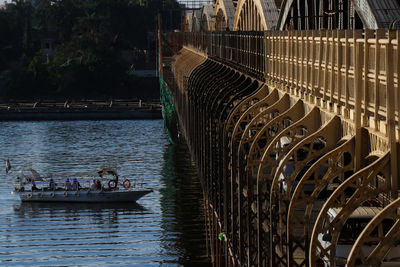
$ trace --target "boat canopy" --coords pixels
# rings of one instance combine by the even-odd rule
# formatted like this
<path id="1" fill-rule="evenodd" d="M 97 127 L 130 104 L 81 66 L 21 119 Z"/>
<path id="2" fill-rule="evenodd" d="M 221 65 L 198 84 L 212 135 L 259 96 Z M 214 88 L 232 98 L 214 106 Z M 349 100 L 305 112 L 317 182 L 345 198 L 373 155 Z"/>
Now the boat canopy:
<path id="1" fill-rule="evenodd" d="M 97 172 L 100 177 L 103 177 L 103 175 L 107 175 L 108 174 L 114 176 L 115 179 L 118 179 L 118 174 L 116 170 L 111 168 L 103 168 L 97 171 Z"/>
<path id="2" fill-rule="evenodd" d="M 32 182 L 33 181 L 43 181 L 43 179 L 37 171 L 31 168 L 30 168 L 27 170 L 31 172 L 31 174 L 25 174 L 23 170 L 18 171 L 18 177 L 22 183 L 23 184 L 27 184 Z"/>

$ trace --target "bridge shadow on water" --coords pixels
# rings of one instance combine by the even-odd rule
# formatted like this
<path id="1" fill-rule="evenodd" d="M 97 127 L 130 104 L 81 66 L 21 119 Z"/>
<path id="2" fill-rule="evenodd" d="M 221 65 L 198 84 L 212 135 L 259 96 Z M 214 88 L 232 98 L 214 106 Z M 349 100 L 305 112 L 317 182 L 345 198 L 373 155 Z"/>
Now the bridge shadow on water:
<path id="1" fill-rule="evenodd" d="M 171 145 L 167 147 L 164 153 L 164 161 L 161 174 L 162 175 L 161 182 L 164 186 L 160 189 L 162 220 L 161 226 L 165 231 L 165 233 L 178 232 L 176 240 L 171 240 L 168 236 L 164 236 L 161 247 L 174 246 L 178 254 L 178 262 L 173 262 L 182 266 L 211 266 L 210 262 L 206 255 L 205 228 L 204 221 L 203 198 L 200 181 L 198 179 L 196 166 L 192 163 L 189 151 L 186 145 Z"/>

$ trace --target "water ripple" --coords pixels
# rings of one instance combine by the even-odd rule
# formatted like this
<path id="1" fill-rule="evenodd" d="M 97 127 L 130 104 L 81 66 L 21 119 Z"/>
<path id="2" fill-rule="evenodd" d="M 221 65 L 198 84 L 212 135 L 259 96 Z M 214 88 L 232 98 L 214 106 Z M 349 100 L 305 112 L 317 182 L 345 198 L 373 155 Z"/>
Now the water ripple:
<path id="1" fill-rule="evenodd" d="M 0 122 L 0 161 L 10 158 L 13 168 L 9 176 L 3 175 L 0 185 L 0 200 L 3 206 L 0 212 L 0 266 L 130 266 L 135 265 L 158 266 L 162 265 L 187 266 L 198 264 L 204 266 L 209 263 L 205 257 L 204 223 L 202 205 L 202 196 L 195 168 L 191 164 L 187 148 L 183 146 L 170 146 L 164 134 L 162 121 L 51 121 L 49 122 Z M 128 177 L 156 190 L 142 199 L 136 204 L 78 204 L 20 203 L 16 195 L 11 195 L 12 185 L 7 182 L 15 176 L 19 168 L 32 167 L 44 175 L 65 177 L 74 174 L 80 177 L 91 178 L 96 170 L 106 166 L 117 168 L 122 177 Z"/>

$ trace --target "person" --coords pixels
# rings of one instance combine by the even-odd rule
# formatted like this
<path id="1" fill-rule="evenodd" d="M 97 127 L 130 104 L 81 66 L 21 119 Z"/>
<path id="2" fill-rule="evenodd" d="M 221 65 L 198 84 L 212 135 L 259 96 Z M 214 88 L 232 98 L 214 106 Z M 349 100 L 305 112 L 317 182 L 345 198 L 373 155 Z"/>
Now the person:
<path id="1" fill-rule="evenodd" d="M 72 190 L 79 190 L 80 188 L 80 184 L 77 180 L 77 178 L 74 178 L 73 181 L 72 186 Z"/>
<path id="2" fill-rule="evenodd" d="M 97 185 L 96 180 L 93 180 L 93 181 L 90 187 L 90 190 L 95 191 L 93 190 L 97 190 Z"/>
<path id="3" fill-rule="evenodd" d="M 51 190 L 55 190 L 55 183 L 52 177 L 49 182 L 49 189 Z"/>
<path id="4" fill-rule="evenodd" d="M 65 190 L 71 190 L 72 188 L 70 180 L 69 181 L 68 177 L 65 183 Z"/>
<path id="5" fill-rule="evenodd" d="M 102 188 L 102 186 L 100 180 L 97 180 L 96 184 L 97 186 L 97 190 L 101 190 Z"/>
<path id="6" fill-rule="evenodd" d="M 37 186 L 36 185 L 34 179 L 32 182 L 32 190 L 38 190 Z"/>

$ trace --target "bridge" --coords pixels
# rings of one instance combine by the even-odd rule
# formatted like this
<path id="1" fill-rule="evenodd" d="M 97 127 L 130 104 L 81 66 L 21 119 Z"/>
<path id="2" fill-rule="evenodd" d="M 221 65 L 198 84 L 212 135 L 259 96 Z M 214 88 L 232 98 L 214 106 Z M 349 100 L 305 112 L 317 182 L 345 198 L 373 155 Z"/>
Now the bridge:
<path id="1" fill-rule="evenodd" d="M 396 29 L 400 11 L 400 1 L 346 0 L 218 0 L 214 4 L 186 15 L 183 32 L 160 33 L 160 79 L 166 124 L 173 140 L 183 139 L 188 145 L 198 169 L 203 188 L 208 252 L 215 266 L 378 266 L 383 261 L 399 261 L 399 257 L 388 258 L 389 252 L 400 242 L 399 155 L 400 123 L 400 31 Z M 336 257 L 341 234 L 346 228 L 346 223 L 355 211 L 367 207 L 378 211 L 365 225 L 362 232 L 352 240 L 348 240 L 349 252 L 345 258 Z M 338 211 L 333 218 L 329 213 L 333 210 Z M 320 239 L 328 233 L 329 239 Z"/>

